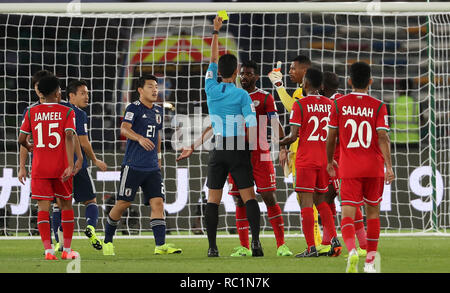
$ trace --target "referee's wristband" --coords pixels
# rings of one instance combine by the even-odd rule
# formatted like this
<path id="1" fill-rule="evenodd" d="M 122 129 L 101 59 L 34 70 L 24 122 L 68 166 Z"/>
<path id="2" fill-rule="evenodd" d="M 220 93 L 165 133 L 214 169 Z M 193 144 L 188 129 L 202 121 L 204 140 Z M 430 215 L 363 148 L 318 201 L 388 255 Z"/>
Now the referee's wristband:
<path id="1" fill-rule="evenodd" d="M 219 31 L 218 30 L 214 30 L 212 34 L 214 34 L 218 35 L 219 33 Z"/>

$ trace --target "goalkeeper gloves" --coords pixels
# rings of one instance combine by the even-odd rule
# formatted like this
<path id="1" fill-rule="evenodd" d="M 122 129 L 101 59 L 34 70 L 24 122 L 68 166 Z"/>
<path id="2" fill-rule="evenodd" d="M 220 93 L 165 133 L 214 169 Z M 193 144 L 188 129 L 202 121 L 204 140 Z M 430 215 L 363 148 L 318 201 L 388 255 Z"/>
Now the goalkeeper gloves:
<path id="1" fill-rule="evenodd" d="M 269 78 L 272 83 L 275 87 L 277 90 L 279 87 L 283 87 L 283 80 L 282 82 L 283 75 L 281 72 L 281 61 L 278 61 L 277 63 L 277 67 L 272 70 L 268 75 Z"/>

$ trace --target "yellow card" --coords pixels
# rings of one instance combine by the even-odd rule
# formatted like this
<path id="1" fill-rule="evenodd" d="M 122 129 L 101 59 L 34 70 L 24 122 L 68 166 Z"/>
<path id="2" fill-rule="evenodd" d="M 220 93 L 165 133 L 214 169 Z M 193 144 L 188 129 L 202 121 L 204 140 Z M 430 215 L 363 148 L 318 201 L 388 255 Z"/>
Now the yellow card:
<path id="1" fill-rule="evenodd" d="M 220 10 L 222 11 L 218 11 L 218 16 L 222 18 L 223 21 L 230 19 L 229 18 L 227 14 L 226 10 Z"/>

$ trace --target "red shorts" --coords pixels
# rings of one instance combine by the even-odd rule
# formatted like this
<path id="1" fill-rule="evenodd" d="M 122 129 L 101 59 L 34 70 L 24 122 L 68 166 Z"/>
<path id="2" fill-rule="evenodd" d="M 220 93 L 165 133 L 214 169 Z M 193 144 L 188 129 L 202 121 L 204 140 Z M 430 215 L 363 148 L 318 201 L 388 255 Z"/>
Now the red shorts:
<path id="1" fill-rule="evenodd" d="M 343 178 L 341 181 L 341 187 L 340 191 L 341 205 L 347 205 L 359 207 L 365 203 L 372 206 L 377 206 L 381 201 L 384 188 L 384 177 L 367 177 L 363 178 Z"/>
<path id="2" fill-rule="evenodd" d="M 61 198 L 65 200 L 71 200 L 73 192 L 73 186 L 72 182 L 73 178 L 72 177 L 63 183 L 61 179 L 32 178 L 31 183 L 32 199 L 41 200 L 47 200 L 52 201 L 56 197 Z"/>
<path id="3" fill-rule="evenodd" d="M 336 176 L 332 177 L 330 177 L 329 182 L 329 184 L 333 184 L 334 188 L 338 194 L 340 187 L 339 170 L 339 168 L 338 167 L 334 167 L 335 173 L 336 171 Z"/>
<path id="4" fill-rule="evenodd" d="M 272 191 L 276 191 L 276 179 L 274 167 L 270 156 L 270 152 L 258 152 L 252 151 L 251 161 L 253 170 L 253 175 L 257 189 L 257 193 Z M 229 189 L 229 194 L 237 196 L 240 195 L 237 187 L 233 179 L 229 173 L 228 177 Z"/>
<path id="5" fill-rule="evenodd" d="M 325 167 L 323 168 L 314 168 L 296 167 L 296 183 L 295 192 L 303 192 L 312 193 L 316 192 L 321 193 L 326 193 L 328 190 L 329 176 Z"/>

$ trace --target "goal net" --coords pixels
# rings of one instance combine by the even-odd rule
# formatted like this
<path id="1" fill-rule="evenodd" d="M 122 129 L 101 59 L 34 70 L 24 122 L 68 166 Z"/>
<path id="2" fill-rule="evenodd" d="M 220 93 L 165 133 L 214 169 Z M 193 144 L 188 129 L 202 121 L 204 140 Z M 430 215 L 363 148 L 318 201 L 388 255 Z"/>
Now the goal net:
<path id="1" fill-rule="evenodd" d="M 205 148 L 196 151 L 187 161 L 175 162 L 182 142 L 197 138 L 208 123 L 204 79 L 209 62 L 214 13 L 117 13 L 111 14 L 46 13 L 0 13 L 0 85 L 0 234 L 5 235 L 37 235 L 36 216 L 36 203 L 30 199 L 30 179 L 22 186 L 17 179 L 19 162 L 17 138 L 23 110 L 38 99 L 31 86 L 31 77 L 37 70 L 46 69 L 52 71 L 62 80 L 63 90 L 71 79 L 84 79 L 89 83 L 90 105 L 85 109 L 89 117 L 89 137 L 96 155 L 108 164 L 108 171 L 104 172 L 89 164 L 95 184 L 100 215 L 97 231 L 104 231 L 107 213 L 114 203 L 119 184 L 120 169 L 125 149 L 125 141 L 119 130 L 125 107 L 139 98 L 134 90 L 137 78 L 144 72 L 152 73 L 159 78 L 159 100 L 164 107 L 163 174 L 166 192 L 166 216 L 168 231 L 173 235 L 194 235 L 204 233 L 203 215 L 207 192 L 205 184 L 208 152 Z M 432 231 L 446 232 L 450 227 L 448 194 L 450 178 L 449 142 L 450 118 L 449 85 L 450 13 L 380 13 L 258 12 L 257 6 L 254 12 L 230 12 L 219 38 L 220 54 L 233 53 L 242 61 L 251 59 L 259 63 L 261 74 L 257 87 L 274 94 L 282 123 L 288 132 L 288 115 L 266 75 L 278 61 L 283 61 L 282 70 L 288 92 L 292 93 L 297 86 L 290 81 L 287 73 L 292 59 L 300 54 L 309 55 L 315 68 L 339 74 L 341 94 L 351 90 L 347 84 L 349 65 L 357 60 L 368 62 L 372 68 L 373 82 L 369 94 L 387 103 L 390 115 L 393 165 L 397 180 L 385 188 L 381 205 L 381 227 L 384 232 L 409 233 Z M 285 179 L 276 159 L 277 189 L 276 196 L 282 210 L 287 234 L 297 234 L 301 232 L 300 210 L 292 185 L 292 178 Z M 117 235 L 151 235 L 149 212 L 138 193 L 136 200 L 122 219 Z M 235 205 L 225 186 L 220 213 L 219 230 L 228 235 L 235 233 Z M 86 224 L 84 205 L 74 204 L 76 218 L 75 231 L 82 232 Z M 260 198 L 262 228 L 269 234 L 271 229 L 264 204 Z M 340 207 L 337 201 L 338 214 L 336 223 L 339 227 Z"/>

